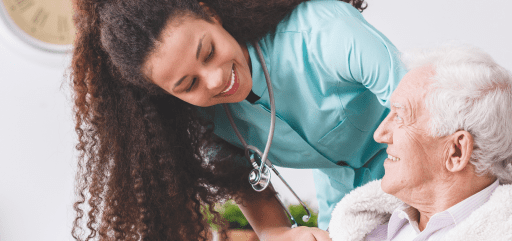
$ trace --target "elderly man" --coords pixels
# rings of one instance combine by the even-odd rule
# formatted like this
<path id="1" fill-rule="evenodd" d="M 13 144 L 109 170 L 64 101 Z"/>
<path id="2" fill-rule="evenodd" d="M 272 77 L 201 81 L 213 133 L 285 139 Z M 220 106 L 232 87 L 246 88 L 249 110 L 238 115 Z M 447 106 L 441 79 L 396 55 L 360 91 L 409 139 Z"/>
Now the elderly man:
<path id="1" fill-rule="evenodd" d="M 393 94 L 391 111 L 374 134 L 375 141 L 388 144 L 388 157 L 384 164 L 386 174 L 381 181 L 374 181 L 351 192 L 334 209 L 329 229 L 332 240 L 508 240 L 512 240 L 512 166 L 512 77 L 508 71 L 496 64 L 489 55 L 476 48 L 465 46 L 459 47 L 453 46 L 417 54 L 409 66 L 410 71 L 403 79 Z"/>

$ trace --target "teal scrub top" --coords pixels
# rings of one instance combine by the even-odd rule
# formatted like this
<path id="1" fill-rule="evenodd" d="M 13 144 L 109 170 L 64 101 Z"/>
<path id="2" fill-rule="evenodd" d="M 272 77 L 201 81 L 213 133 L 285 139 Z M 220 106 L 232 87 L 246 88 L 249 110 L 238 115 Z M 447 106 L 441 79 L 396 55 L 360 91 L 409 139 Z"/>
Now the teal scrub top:
<path id="1" fill-rule="evenodd" d="M 311 1 L 299 4 L 293 12 L 279 23 L 275 32 L 264 37 L 258 42 L 262 50 L 266 66 L 269 71 L 274 92 L 277 117 L 274 137 L 270 150 L 269 159 L 274 165 L 292 168 L 312 168 L 319 209 L 318 226 L 323 229 L 327 228 L 334 205 L 339 202 L 344 195 L 356 187 L 383 176 L 384 172 L 383 163 L 387 155 L 385 151 L 386 145 L 377 143 L 373 139 L 373 133 L 388 112 L 390 95 L 406 72 L 398 57 L 398 50 L 385 36 L 364 20 L 360 12 L 348 4 L 340 1 Z M 263 71 L 254 46 L 247 44 L 252 66 L 253 92 L 261 98 L 254 103 L 246 101 L 228 104 L 237 126 L 247 143 L 264 150 L 270 126 L 270 109 L 268 92 Z M 205 108 L 215 124 L 214 134 L 243 149 L 232 128 L 221 105 Z"/>

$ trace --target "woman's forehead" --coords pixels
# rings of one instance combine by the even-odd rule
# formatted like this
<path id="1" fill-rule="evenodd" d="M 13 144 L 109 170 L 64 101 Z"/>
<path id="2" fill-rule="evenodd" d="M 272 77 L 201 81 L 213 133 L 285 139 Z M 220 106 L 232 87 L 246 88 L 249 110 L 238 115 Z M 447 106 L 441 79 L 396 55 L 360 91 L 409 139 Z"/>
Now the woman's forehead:
<path id="1" fill-rule="evenodd" d="M 176 56 L 184 57 L 184 54 L 196 54 L 196 52 L 190 52 L 196 50 L 199 42 L 208 32 L 208 22 L 195 18 L 190 18 L 192 19 L 182 21 L 182 24 L 176 25 L 167 25 L 163 31 L 161 36 L 154 49 L 147 59 L 151 61 L 150 59 L 159 60 Z"/>
<path id="2" fill-rule="evenodd" d="M 178 78 L 174 75 L 185 75 L 183 67 L 197 62 L 198 56 L 202 48 L 205 44 L 210 35 L 212 24 L 196 17 L 184 17 L 180 24 L 171 24 L 167 25 L 158 44 L 148 58 L 144 65 L 144 73 L 155 83 Z"/>

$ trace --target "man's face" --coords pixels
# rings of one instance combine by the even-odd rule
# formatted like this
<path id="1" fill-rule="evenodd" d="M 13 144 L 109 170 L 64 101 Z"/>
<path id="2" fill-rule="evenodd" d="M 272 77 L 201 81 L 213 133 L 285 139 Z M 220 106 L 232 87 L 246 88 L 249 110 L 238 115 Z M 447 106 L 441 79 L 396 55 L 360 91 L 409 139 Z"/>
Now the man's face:
<path id="1" fill-rule="evenodd" d="M 377 142 L 388 144 L 388 159 L 384 162 L 385 172 L 381 185 L 384 191 L 397 197 L 406 202 L 416 197 L 418 193 L 428 192 L 443 175 L 445 162 L 448 156 L 448 143 L 446 137 L 434 138 L 429 135 L 428 123 L 430 119 L 430 114 L 426 108 L 424 102 L 428 88 L 433 81 L 429 78 L 434 75 L 434 69 L 429 65 L 414 69 L 406 74 L 391 97 L 391 110 L 389 114 L 374 133 L 374 138 Z"/>

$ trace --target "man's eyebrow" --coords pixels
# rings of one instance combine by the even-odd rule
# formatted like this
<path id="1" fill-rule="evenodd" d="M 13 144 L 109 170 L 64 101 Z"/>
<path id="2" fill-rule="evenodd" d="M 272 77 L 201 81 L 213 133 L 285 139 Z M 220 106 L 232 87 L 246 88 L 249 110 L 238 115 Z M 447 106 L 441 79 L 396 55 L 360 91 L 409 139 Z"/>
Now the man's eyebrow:
<path id="1" fill-rule="evenodd" d="M 174 86 L 172 90 L 174 91 L 174 89 L 180 85 L 185 79 L 187 76 L 183 76 L 180 80 L 175 83 Z"/>
<path id="2" fill-rule="evenodd" d="M 196 59 L 200 58 L 199 57 L 202 46 L 203 39 L 204 39 L 206 34 L 204 34 L 199 41 L 198 48 L 197 46 Z"/>
<path id="3" fill-rule="evenodd" d="M 405 109 L 402 104 L 401 104 L 397 102 L 392 102 L 391 105 L 392 106 L 398 109 Z"/>

